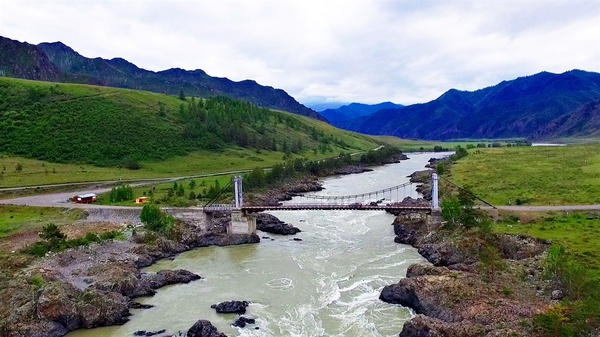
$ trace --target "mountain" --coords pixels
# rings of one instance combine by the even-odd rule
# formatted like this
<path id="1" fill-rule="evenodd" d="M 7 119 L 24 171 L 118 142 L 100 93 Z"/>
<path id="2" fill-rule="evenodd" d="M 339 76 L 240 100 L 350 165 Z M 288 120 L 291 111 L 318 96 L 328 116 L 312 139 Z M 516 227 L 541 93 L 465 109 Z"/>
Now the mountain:
<path id="1" fill-rule="evenodd" d="M 134 168 L 137 161 L 160 161 L 173 156 L 182 156 L 199 151 L 207 151 L 215 154 L 222 150 L 233 149 L 246 149 L 250 156 L 254 153 L 269 153 L 275 159 L 294 154 L 311 155 L 318 153 L 360 152 L 378 147 L 382 143 L 371 137 L 336 129 L 329 124 L 303 116 L 256 106 L 251 103 L 222 96 L 201 99 L 189 98 L 182 100 L 177 97 L 144 91 L 90 85 L 55 83 L 0 77 L 0 153 L 8 154 L 54 162 L 69 163 L 85 163 L 101 166 L 119 166 Z"/>
<path id="2" fill-rule="evenodd" d="M 387 109 L 401 108 L 404 105 L 395 104 L 391 102 L 384 102 L 378 104 L 370 105 L 358 103 L 353 103 L 334 109 L 328 109 L 318 112 L 324 117 L 333 125 L 337 127 L 344 127 L 348 125 L 351 120 L 361 117 L 367 116 L 380 110 Z"/>
<path id="3" fill-rule="evenodd" d="M 532 135 L 531 139 L 553 139 L 574 137 L 579 138 L 593 137 L 594 138 L 600 138 L 600 99 L 589 103 L 576 110 L 562 116 L 545 125 L 544 127 L 539 129 Z"/>
<path id="4" fill-rule="evenodd" d="M 382 135 L 391 135 L 403 138 L 438 140 L 461 139 L 488 139 L 513 138 L 550 139 L 557 136 L 566 137 L 576 136 L 581 137 L 598 133 L 598 122 L 586 118 L 598 118 L 593 107 L 584 108 L 589 104 L 600 99 L 600 74 L 578 70 L 574 70 L 559 74 L 545 72 L 509 81 L 504 81 L 494 86 L 471 92 L 451 89 L 432 102 L 407 106 L 399 109 L 388 109 L 379 111 L 371 115 L 354 119 L 347 129 L 369 134 Z"/>
<path id="5" fill-rule="evenodd" d="M 6 76 L 45 81 L 91 84 L 148 91 L 172 95 L 178 95 L 181 89 L 186 96 L 207 97 L 222 95 L 247 101 L 258 106 L 287 111 L 325 121 L 317 112 L 302 105 L 283 90 L 261 85 L 251 80 L 237 82 L 224 78 L 212 77 L 199 69 L 191 71 L 175 68 L 157 72 L 142 69 L 122 58 L 115 58 L 108 60 L 100 58 L 86 58 L 61 42 L 45 43 L 34 45 L 0 37 L 0 74 Z"/>

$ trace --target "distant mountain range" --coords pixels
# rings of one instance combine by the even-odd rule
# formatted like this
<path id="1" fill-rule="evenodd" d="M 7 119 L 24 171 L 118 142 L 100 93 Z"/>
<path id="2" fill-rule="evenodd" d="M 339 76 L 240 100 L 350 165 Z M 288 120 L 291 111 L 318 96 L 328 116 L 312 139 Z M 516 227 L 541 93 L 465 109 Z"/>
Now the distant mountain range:
<path id="1" fill-rule="evenodd" d="M 14 77 L 35 80 L 90 84 L 149 91 L 177 96 L 180 91 L 189 96 L 208 97 L 222 95 L 247 101 L 258 106 L 287 111 L 325 121 L 325 119 L 315 111 L 306 107 L 282 90 L 260 85 L 252 80 L 235 82 L 225 78 L 211 77 L 200 69 L 191 71 L 175 68 L 157 72 L 142 69 L 122 58 L 114 58 L 110 60 L 99 58 L 86 58 L 61 42 L 43 43 L 36 45 L 0 37 L 0 76 Z"/>
<path id="2" fill-rule="evenodd" d="M 494 86 L 470 92 L 451 89 L 433 101 L 403 107 L 389 102 L 373 105 L 354 103 L 335 109 L 326 109 L 319 113 L 301 104 L 283 90 L 261 85 L 251 80 L 235 82 L 225 78 L 211 77 L 201 70 L 189 71 L 177 68 L 156 72 L 145 70 L 121 58 L 105 59 L 84 57 L 60 42 L 34 45 L 0 37 L 0 76 L 15 77 L 35 80 L 89 84 L 143 90 L 172 95 L 178 95 L 181 89 L 186 96 L 206 97 L 223 95 L 250 102 L 258 106 L 287 111 L 321 120 L 328 120 L 335 126 L 362 133 L 377 135 L 390 135 L 404 138 L 434 140 L 472 139 L 527 138 L 534 140 L 546 140 L 570 137 L 600 137 L 600 74 L 578 70 L 557 74 L 546 72 L 502 82 Z"/>
<path id="3" fill-rule="evenodd" d="M 490 139 L 509 138 L 550 139 L 566 137 L 591 137 L 600 135 L 600 74 L 578 70 L 574 70 L 559 74 L 543 72 L 509 81 L 504 81 L 494 86 L 471 92 L 451 89 L 435 100 L 427 103 L 407 106 L 401 108 L 381 110 L 370 115 L 354 119 L 345 129 L 375 135 L 391 135 L 403 138 L 435 140 L 464 139 Z"/>
<path id="4" fill-rule="evenodd" d="M 354 119 L 367 116 L 384 109 L 395 109 L 403 107 L 403 105 L 397 104 L 390 102 L 384 102 L 378 104 L 370 105 L 358 103 L 353 103 L 334 109 L 326 109 L 318 112 L 324 117 L 334 126 L 347 129 Z"/>

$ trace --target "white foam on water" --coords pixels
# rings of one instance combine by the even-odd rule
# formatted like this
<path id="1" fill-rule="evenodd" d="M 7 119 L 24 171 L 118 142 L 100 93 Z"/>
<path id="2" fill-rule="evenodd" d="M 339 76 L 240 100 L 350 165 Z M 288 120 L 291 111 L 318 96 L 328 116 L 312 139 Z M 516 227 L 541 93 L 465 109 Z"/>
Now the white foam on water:
<path id="1" fill-rule="evenodd" d="M 271 325 L 268 320 L 256 317 L 255 320 L 255 324 L 250 324 L 243 328 L 237 327 L 236 329 L 240 336 L 268 337 L 275 336 L 274 332 L 271 329 Z M 256 326 L 260 329 L 255 329 Z"/>
<path id="2" fill-rule="evenodd" d="M 296 255 L 292 255 L 291 257 L 294 262 L 296 262 L 296 263 L 300 270 L 304 269 L 304 264 L 302 260 Z"/>
<path id="3" fill-rule="evenodd" d="M 270 288 L 276 290 L 289 290 L 294 288 L 294 284 L 292 279 L 286 278 L 277 278 L 279 279 L 274 279 L 267 282 L 266 285 Z"/>
<path id="4" fill-rule="evenodd" d="M 303 304 L 286 311 L 284 316 L 280 317 L 279 322 L 279 330 L 281 336 L 303 337 L 310 336 L 322 336 L 325 332 L 321 319 L 316 314 L 317 312 L 311 304 Z"/>

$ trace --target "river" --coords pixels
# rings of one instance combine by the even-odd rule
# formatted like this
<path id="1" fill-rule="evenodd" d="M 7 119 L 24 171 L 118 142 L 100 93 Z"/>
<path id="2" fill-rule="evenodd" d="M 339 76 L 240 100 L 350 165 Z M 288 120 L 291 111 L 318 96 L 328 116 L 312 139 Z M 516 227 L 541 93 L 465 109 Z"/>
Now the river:
<path id="1" fill-rule="evenodd" d="M 302 230 L 296 237 L 303 241 L 294 241 L 291 236 L 281 236 L 258 232 L 262 238 L 259 244 L 238 246 L 201 248 L 180 254 L 173 260 L 163 260 L 146 269 L 151 272 L 163 269 L 187 269 L 202 276 L 203 280 L 161 288 L 154 297 L 136 299 L 140 303 L 153 304 L 154 308 L 143 310 L 132 310 L 131 321 L 122 326 L 80 330 L 69 333 L 67 337 L 93 337 L 132 336 L 136 330 L 152 331 L 166 329 L 166 334 L 186 331 L 199 319 L 208 319 L 222 332 L 230 336 L 397 336 L 406 320 L 410 319 L 412 313 L 407 309 L 378 300 L 381 289 L 405 276 L 407 267 L 414 262 L 426 262 L 412 247 L 393 243 L 393 216 L 379 211 L 280 211 L 270 213 Z M 322 195 L 347 195 L 373 191 L 407 182 L 407 175 L 423 168 L 429 158 L 447 153 L 409 154 L 410 160 L 375 168 L 373 172 L 328 178 L 324 180 Z M 230 326 L 238 316 L 231 314 L 217 314 L 210 304 L 229 300 L 245 300 L 251 302 L 245 316 L 257 319 L 255 324 L 241 329 Z M 408 196 L 417 197 L 414 187 L 408 186 L 398 196 L 392 192 L 392 199 Z"/>

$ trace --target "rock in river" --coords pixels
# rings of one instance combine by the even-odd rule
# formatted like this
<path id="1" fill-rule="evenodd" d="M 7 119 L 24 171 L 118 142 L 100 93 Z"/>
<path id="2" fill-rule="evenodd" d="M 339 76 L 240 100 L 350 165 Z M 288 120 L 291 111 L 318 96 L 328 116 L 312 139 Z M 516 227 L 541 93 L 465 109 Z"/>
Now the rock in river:
<path id="1" fill-rule="evenodd" d="M 217 313 L 235 313 L 239 315 L 245 314 L 246 310 L 246 309 L 249 304 L 249 302 L 245 301 L 225 301 L 227 302 L 223 302 L 216 304 L 211 305 L 211 308 L 216 309 Z"/>
<path id="2" fill-rule="evenodd" d="M 240 316 L 232 325 L 235 327 L 239 327 L 243 328 L 248 324 L 255 324 L 255 319 L 251 318 L 246 318 L 248 317 Z"/>
<path id="3" fill-rule="evenodd" d="M 189 337 L 227 337 L 225 334 L 221 333 L 214 327 L 210 321 L 206 320 L 198 320 L 187 332 L 186 336 Z"/>
<path id="4" fill-rule="evenodd" d="M 292 235 L 302 231 L 301 230 L 291 225 L 281 221 L 276 217 L 272 215 L 264 213 L 257 214 L 257 229 L 266 232 L 275 234 L 288 235 Z"/>

